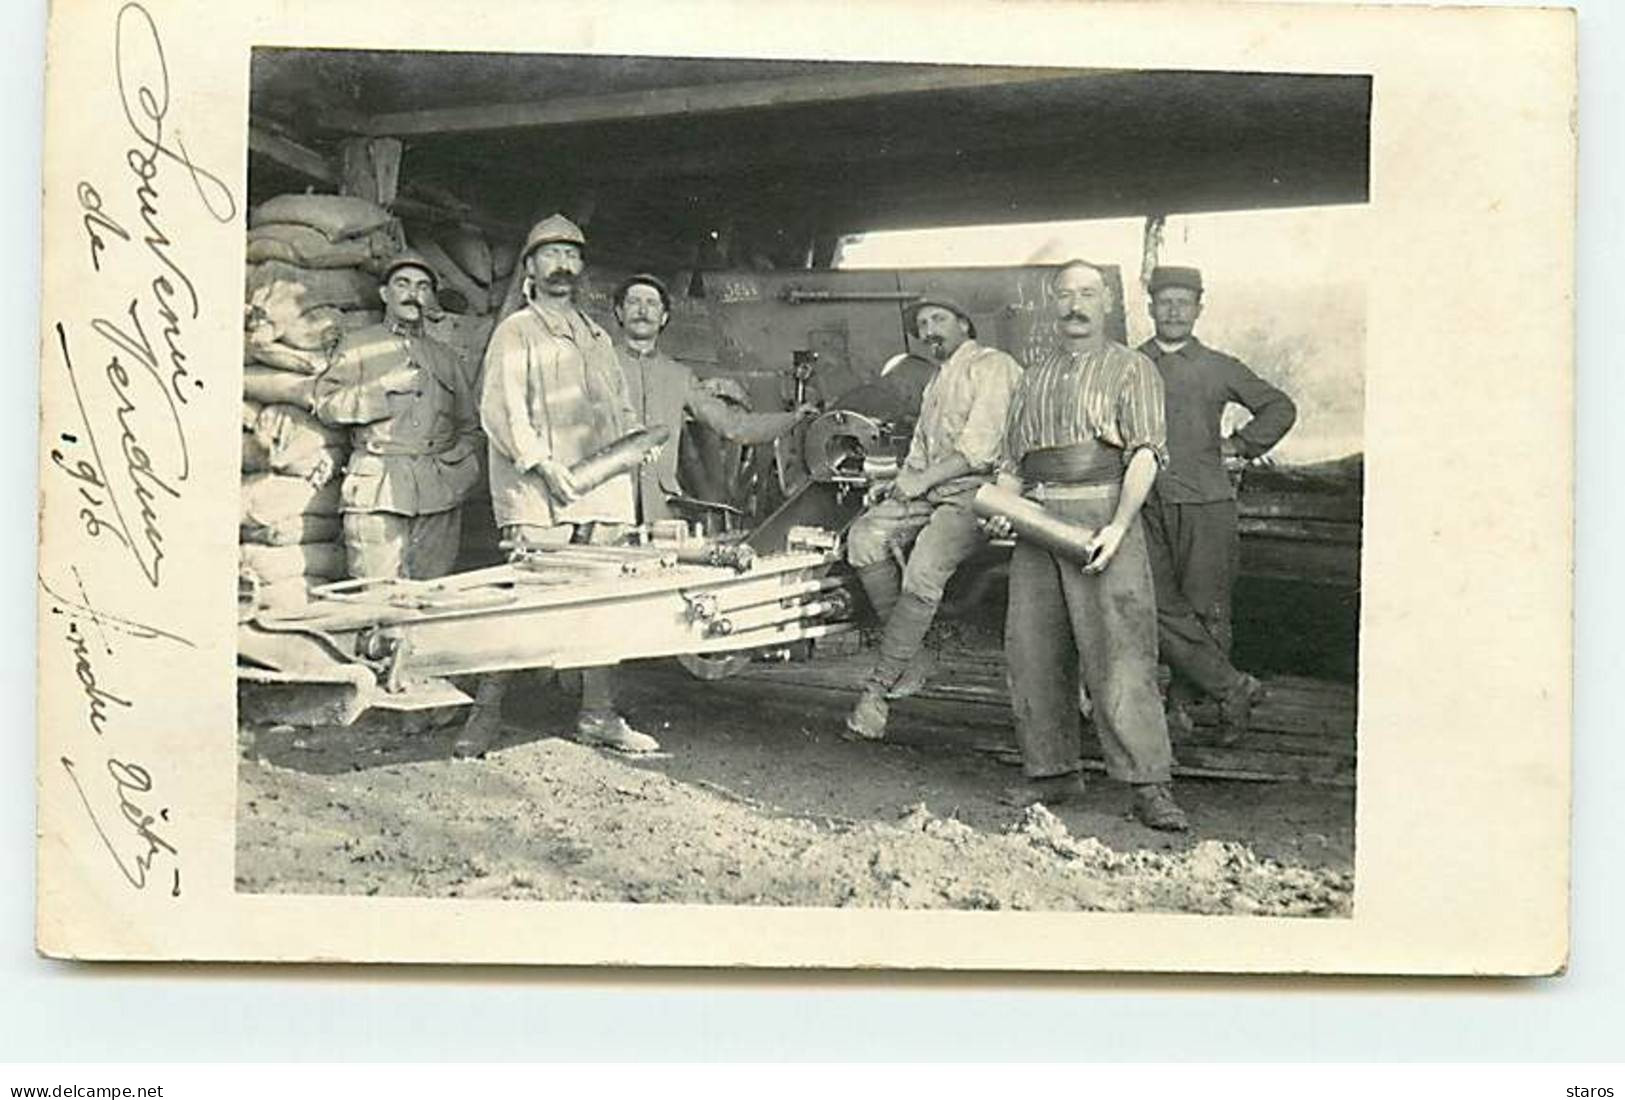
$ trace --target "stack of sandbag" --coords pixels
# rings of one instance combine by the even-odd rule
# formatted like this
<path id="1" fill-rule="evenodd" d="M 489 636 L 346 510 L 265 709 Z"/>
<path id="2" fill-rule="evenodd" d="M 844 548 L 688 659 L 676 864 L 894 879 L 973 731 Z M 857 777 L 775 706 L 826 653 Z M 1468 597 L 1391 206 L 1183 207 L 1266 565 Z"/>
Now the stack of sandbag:
<path id="1" fill-rule="evenodd" d="M 250 212 L 247 250 L 245 339 L 246 392 L 264 402 L 293 402 L 306 387 L 294 380 L 266 375 L 265 368 L 308 377 L 320 372 L 343 331 L 375 323 L 382 317 L 378 275 L 388 258 L 404 246 L 402 226 L 387 210 L 361 198 L 336 195 L 292 194 L 271 198 Z"/>
<path id="2" fill-rule="evenodd" d="M 340 479 L 331 475 L 327 481 L 268 470 L 244 473 L 240 517 L 240 577 L 243 594 L 253 606 L 289 611 L 305 604 L 310 588 L 346 576 L 345 553 L 341 536 Z"/>
<path id="3" fill-rule="evenodd" d="M 273 197 L 250 212 L 247 250 L 242 468 L 244 479 L 240 528 L 241 590 L 250 606 L 285 609 L 303 604 L 310 587 L 345 576 L 338 486 L 348 457 L 348 431 L 323 424 L 311 412 L 315 377 L 325 369 L 343 332 L 382 320 L 378 275 L 388 258 L 405 245 L 400 222 L 378 205 L 352 196 L 293 194 Z"/>

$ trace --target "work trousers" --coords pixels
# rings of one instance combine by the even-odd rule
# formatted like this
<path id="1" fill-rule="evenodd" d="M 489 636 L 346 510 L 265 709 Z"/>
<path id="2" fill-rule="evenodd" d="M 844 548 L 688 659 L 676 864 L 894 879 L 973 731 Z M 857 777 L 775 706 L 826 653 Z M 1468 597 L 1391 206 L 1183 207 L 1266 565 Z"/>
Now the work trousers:
<path id="1" fill-rule="evenodd" d="M 501 531 L 503 541 L 517 542 L 522 541 L 536 546 L 561 547 L 572 543 L 590 545 L 610 545 L 620 542 L 629 525 L 610 522 L 592 522 L 579 524 L 535 525 L 505 525 Z M 581 669 L 582 689 L 580 711 L 582 715 L 605 714 L 615 711 L 614 666 L 597 666 Z"/>
<path id="2" fill-rule="evenodd" d="M 426 580 L 442 577 L 452 570 L 459 550 L 461 521 L 460 507 L 424 515 L 413 516 L 384 512 L 348 512 L 343 515 L 343 532 L 349 573 L 354 579 L 395 578 Z"/>
<path id="3" fill-rule="evenodd" d="M 987 540 L 970 508 L 971 493 L 960 493 L 935 503 L 922 499 L 908 500 L 887 499 L 862 514 L 852 525 L 847 536 L 847 560 L 856 570 L 895 561 L 894 555 L 909 554 L 901 571 L 901 591 L 910 593 L 935 606 L 941 600 L 945 587 L 958 566 L 984 546 Z"/>
<path id="4" fill-rule="evenodd" d="M 1235 501 L 1182 504 L 1165 503 L 1154 489 L 1142 511 L 1155 586 L 1161 656 L 1174 675 L 1176 695 L 1182 687 L 1181 680 L 1209 696 L 1222 699 L 1236 684 L 1241 676 L 1229 661 L 1231 645 L 1231 593 L 1239 562 L 1239 539 Z"/>
<path id="5" fill-rule="evenodd" d="M 985 544 L 985 536 L 969 506 L 970 494 L 957 494 L 935 504 L 925 500 L 885 500 L 859 517 L 848 534 L 848 556 L 884 625 L 877 660 L 866 683 L 867 689 L 883 691 L 892 689 L 921 650 L 948 581 L 960 564 Z M 895 560 L 913 543 L 899 579 Z"/>
<path id="6" fill-rule="evenodd" d="M 1152 577 L 1143 526 L 1137 518 L 1125 535 L 1111 564 L 1099 575 L 1084 574 L 1082 566 L 1026 541 L 1018 541 L 1011 558 L 1006 636 L 1007 663 L 1016 731 L 1028 777 L 1060 776 L 1080 769 L 1080 750 L 1079 678 L 1093 700 L 1093 718 L 1109 776 L 1131 784 L 1165 783 L 1170 780 L 1171 750 L 1167 726 L 1156 684 L 1157 626 Z M 1086 496 L 1044 500 L 1045 508 L 1060 517 L 1094 530 L 1108 524 L 1116 508 L 1117 486 L 1103 486 Z"/>

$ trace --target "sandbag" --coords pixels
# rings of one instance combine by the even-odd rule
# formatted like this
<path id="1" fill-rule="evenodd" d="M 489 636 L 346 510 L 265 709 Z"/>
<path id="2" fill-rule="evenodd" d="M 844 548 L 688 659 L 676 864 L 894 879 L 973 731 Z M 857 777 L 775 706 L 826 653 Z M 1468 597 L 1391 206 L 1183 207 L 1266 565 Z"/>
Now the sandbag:
<path id="1" fill-rule="evenodd" d="M 393 219 L 390 213 L 373 202 L 353 196 L 302 194 L 286 194 L 273 197 L 251 211 L 249 218 L 250 229 L 279 223 L 307 226 L 320 232 L 331 242 L 362 236 L 386 225 Z"/>
<path id="2" fill-rule="evenodd" d="M 342 538 L 342 518 L 338 516 L 316 515 L 297 515 L 269 524 L 256 523 L 240 525 L 240 542 L 248 544 L 271 546 L 295 545 L 311 543 L 336 543 Z"/>
<path id="3" fill-rule="evenodd" d="M 275 455 L 312 452 L 326 448 L 343 448 L 349 444 L 349 428 L 326 424 L 304 408 L 286 405 L 264 405 L 254 424 L 254 431 L 265 439 Z"/>
<path id="4" fill-rule="evenodd" d="M 312 376 L 274 367 L 250 364 L 244 367 L 243 393 L 248 399 L 266 404 L 285 404 L 305 408 L 312 407 L 314 392 L 314 380 Z"/>
<path id="5" fill-rule="evenodd" d="M 245 399 L 242 404 L 242 426 L 244 431 L 252 431 L 257 425 L 264 408 L 262 403 Z"/>
<path id="6" fill-rule="evenodd" d="M 341 513 L 341 479 L 335 479 L 322 486 L 316 486 L 301 478 L 272 473 L 246 475 L 242 482 L 240 527 L 260 526 L 267 527 L 277 526 L 295 517 L 312 515 L 337 516 Z"/>
<path id="7" fill-rule="evenodd" d="M 349 268 L 313 269 L 275 261 L 247 265 L 245 289 L 247 302 L 256 304 L 255 294 L 280 282 L 292 284 L 303 291 L 298 296 L 299 314 L 320 306 L 335 306 L 343 309 L 372 307 L 379 303 L 379 280 L 368 272 Z"/>
<path id="8" fill-rule="evenodd" d="M 242 433 L 241 458 L 241 472 L 246 473 L 268 472 L 271 468 L 269 449 L 263 441 L 251 431 L 245 429 Z"/>
<path id="9" fill-rule="evenodd" d="M 300 477 L 318 484 L 325 484 L 340 474 L 344 469 L 350 453 L 349 447 L 341 448 L 325 448 L 314 451 L 280 456 L 274 453 L 270 454 L 270 468 L 272 472 Z"/>
<path id="10" fill-rule="evenodd" d="M 246 363 L 286 373 L 310 377 L 322 373 L 330 363 L 329 353 L 325 351 L 305 351 L 274 342 L 266 344 L 250 343 L 246 348 Z"/>
<path id="11" fill-rule="evenodd" d="M 332 542 L 274 546 L 243 544 L 239 547 L 242 566 L 263 584 L 272 584 L 290 578 L 300 577 L 327 580 L 345 577 L 345 552 L 342 545 Z"/>
<path id="12" fill-rule="evenodd" d="M 246 259 L 251 263 L 277 261 L 314 269 L 363 267 L 377 259 L 375 242 L 381 238 L 381 234 L 373 233 L 336 242 L 330 241 L 324 234 L 308 226 L 287 224 L 273 224 L 250 230 L 247 237 Z"/>
<path id="13" fill-rule="evenodd" d="M 492 253 L 483 235 L 477 228 L 468 226 L 443 229 L 435 236 L 441 247 L 458 268 L 475 282 L 484 287 L 490 287 L 494 276 Z"/>
<path id="14" fill-rule="evenodd" d="M 335 346 L 341 334 L 340 321 L 341 311 L 329 306 L 323 306 L 306 311 L 282 326 L 277 340 L 293 348 L 303 350 L 326 350 Z"/>
<path id="15" fill-rule="evenodd" d="M 302 577 L 289 578 L 272 583 L 265 583 L 247 570 L 239 570 L 239 619 L 250 617 L 253 613 L 261 610 L 281 614 L 296 613 L 301 611 L 308 605 L 310 584 Z"/>

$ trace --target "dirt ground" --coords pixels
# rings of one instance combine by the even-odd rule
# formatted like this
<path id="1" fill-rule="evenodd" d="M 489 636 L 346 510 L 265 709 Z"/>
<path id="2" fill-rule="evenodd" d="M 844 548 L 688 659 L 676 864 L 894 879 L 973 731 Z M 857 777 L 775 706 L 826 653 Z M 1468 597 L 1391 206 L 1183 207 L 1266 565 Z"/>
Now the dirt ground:
<path id="1" fill-rule="evenodd" d="M 574 701 L 557 684 L 537 676 L 509 698 L 504 739 L 484 760 L 451 760 L 452 728 L 406 737 L 391 720 L 366 719 L 349 729 L 245 729 L 239 788 L 237 880 L 243 891 L 781 905 L 1120 910 L 1315 916 L 1349 916 L 1353 881 L 1353 791 L 1295 783 L 1185 781 L 1176 790 L 1194 825 L 1185 836 L 1153 833 L 1130 818 L 1128 788 L 1092 775 L 1089 801 L 1079 807 L 1017 809 L 1000 799 L 1020 772 L 986 750 L 985 734 L 896 718 L 894 740 L 873 746 L 840 739 L 840 709 L 778 699 L 767 685 L 700 683 L 665 662 L 622 669 L 622 702 L 635 723 L 662 740 L 663 754 L 638 760 L 583 747 L 558 736 L 572 725 Z"/>

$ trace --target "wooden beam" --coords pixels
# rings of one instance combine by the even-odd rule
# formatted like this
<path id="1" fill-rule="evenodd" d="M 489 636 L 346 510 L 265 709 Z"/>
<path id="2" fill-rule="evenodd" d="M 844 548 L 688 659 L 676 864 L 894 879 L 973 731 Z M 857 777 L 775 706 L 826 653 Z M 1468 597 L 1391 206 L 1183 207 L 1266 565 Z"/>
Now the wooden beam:
<path id="1" fill-rule="evenodd" d="M 902 72 L 891 70 L 868 75 L 805 76 L 766 81 L 743 81 L 561 98 L 541 103 L 513 103 L 386 113 L 362 119 L 344 118 L 351 127 L 359 123 L 369 134 L 409 135 L 469 133 L 511 129 L 531 129 L 595 122 L 609 122 L 837 102 L 885 96 L 1057 81 L 1078 76 L 1070 70 L 1011 67 L 922 66 Z"/>
<path id="2" fill-rule="evenodd" d="M 327 159 L 319 153 L 297 142 L 276 133 L 264 126 L 251 121 L 248 133 L 248 144 L 251 154 L 262 156 L 281 166 L 304 176 L 315 182 L 334 185 L 338 182 L 338 174 Z"/>

